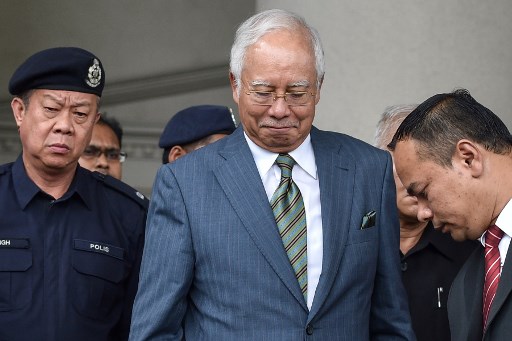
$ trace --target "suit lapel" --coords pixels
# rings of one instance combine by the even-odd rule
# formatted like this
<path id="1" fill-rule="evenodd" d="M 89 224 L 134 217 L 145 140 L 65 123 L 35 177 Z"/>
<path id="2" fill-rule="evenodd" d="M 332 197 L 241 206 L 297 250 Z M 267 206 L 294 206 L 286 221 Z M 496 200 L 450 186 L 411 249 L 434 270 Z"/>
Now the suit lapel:
<path id="1" fill-rule="evenodd" d="M 325 135 L 321 134 L 314 127 L 311 132 L 311 139 L 315 155 L 315 160 L 317 167 L 320 186 L 323 244 L 322 273 L 316 291 L 309 319 L 313 317 L 324 303 L 338 273 L 348 234 L 348 228 L 351 216 L 352 200 L 346 200 L 353 197 L 354 177 L 354 161 L 348 156 L 341 157 L 339 153 L 340 145 L 324 139 Z"/>
<path id="2" fill-rule="evenodd" d="M 457 302 L 457 304 L 463 307 L 459 313 L 464 315 L 465 313 L 467 317 L 457 316 L 466 323 L 465 327 L 467 328 L 467 340 L 480 340 L 483 332 L 483 316 L 482 312 L 483 308 L 483 287 L 485 267 L 484 262 L 483 246 L 473 252 L 466 262 L 469 263 L 464 277 L 463 294 L 464 302 Z"/>
<path id="3" fill-rule="evenodd" d="M 488 318 L 488 325 L 492 323 L 492 321 L 495 317 L 509 296 L 512 290 L 512 280 L 510 280 L 512 277 L 512 271 L 511 248 L 512 243 L 511 243 L 508 250 L 507 255 L 508 256 L 505 260 L 504 266 L 503 266 L 496 294 L 491 307 Z"/>
<path id="4" fill-rule="evenodd" d="M 244 137 L 241 126 L 230 136 L 226 138 L 226 146 L 219 153 L 225 160 L 224 164 L 213 171 L 221 187 L 244 226 L 258 248 L 272 268 L 298 301 L 308 310 L 294 272 L 283 246 L 273 214 L 259 174 L 251 152 Z"/>

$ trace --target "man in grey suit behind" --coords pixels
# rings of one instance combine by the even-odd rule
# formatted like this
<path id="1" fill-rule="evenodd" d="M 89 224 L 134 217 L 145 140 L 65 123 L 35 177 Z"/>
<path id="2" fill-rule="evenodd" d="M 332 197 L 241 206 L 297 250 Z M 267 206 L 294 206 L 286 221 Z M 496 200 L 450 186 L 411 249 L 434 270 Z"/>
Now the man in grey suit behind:
<path id="1" fill-rule="evenodd" d="M 282 10 L 270 10 L 252 16 L 238 28 L 231 53 L 230 77 L 234 99 L 239 108 L 241 126 L 231 135 L 161 168 L 155 181 L 148 219 L 146 240 L 139 289 L 134 307 L 130 340 L 177 339 L 208 340 L 414 340 L 399 268 L 399 237 L 392 163 L 389 154 L 346 135 L 318 130 L 312 126 L 324 74 L 323 52 L 318 33 L 299 16 Z"/>

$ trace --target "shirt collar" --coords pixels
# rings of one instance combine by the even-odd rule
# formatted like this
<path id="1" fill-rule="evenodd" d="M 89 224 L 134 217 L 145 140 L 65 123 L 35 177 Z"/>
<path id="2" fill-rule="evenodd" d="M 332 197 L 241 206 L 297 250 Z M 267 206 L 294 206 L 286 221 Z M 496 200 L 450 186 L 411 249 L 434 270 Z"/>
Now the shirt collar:
<path id="1" fill-rule="evenodd" d="M 40 191 L 40 190 L 37 186 L 28 176 L 25 169 L 22 158 L 21 154 L 14 163 L 12 170 L 12 175 L 13 179 L 14 189 L 19 205 L 24 209 L 27 205 Z"/>
<path id="2" fill-rule="evenodd" d="M 407 253 L 407 257 L 408 257 L 430 246 L 436 249 L 440 253 L 452 261 L 457 259 L 457 254 L 458 250 L 453 248 L 453 241 L 449 234 L 444 234 L 440 231 L 435 230 L 431 221 L 429 221 L 427 225 L 424 229 L 420 238 L 416 245 Z"/>
<path id="3" fill-rule="evenodd" d="M 512 236 L 512 199 L 510 199 L 501 212 L 498 217 L 495 224 L 497 226 L 508 236 Z M 485 248 L 485 235 L 487 231 L 488 230 L 486 230 L 479 239 L 479 240 Z"/>
<path id="4" fill-rule="evenodd" d="M 12 172 L 14 188 L 18 202 L 21 208 L 24 210 L 31 200 L 39 193 L 44 193 L 29 177 L 24 166 L 21 154 L 14 163 Z M 71 197 L 76 193 L 81 198 L 83 203 L 90 209 L 93 198 L 90 186 L 87 185 L 85 178 L 88 175 L 86 170 L 79 166 L 78 165 L 74 178 L 67 191 L 59 201 L 65 200 Z"/>
<path id="5" fill-rule="evenodd" d="M 298 148 L 288 153 L 305 172 L 315 179 L 317 179 L 317 170 L 310 133 Z M 257 145 L 249 138 L 244 131 L 244 136 L 248 144 L 256 164 L 259 173 L 262 178 L 271 168 L 274 164 L 277 157 L 278 153 L 271 152 Z"/>

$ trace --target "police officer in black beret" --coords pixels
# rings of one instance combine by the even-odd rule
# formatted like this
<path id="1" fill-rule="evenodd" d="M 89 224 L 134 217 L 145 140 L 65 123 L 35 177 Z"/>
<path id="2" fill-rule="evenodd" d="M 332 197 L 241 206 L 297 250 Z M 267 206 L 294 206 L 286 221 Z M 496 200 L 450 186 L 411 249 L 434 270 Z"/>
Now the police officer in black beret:
<path id="1" fill-rule="evenodd" d="M 9 90 L 13 97 L 11 105 L 23 148 L 22 153 L 15 162 L 0 166 L 0 340 L 127 340 L 133 300 L 137 289 L 148 201 L 143 195 L 114 178 L 86 170 L 78 165 L 78 160 L 90 140 L 94 124 L 98 120 L 100 99 L 105 82 L 105 72 L 99 59 L 88 51 L 78 48 L 63 47 L 41 51 L 28 58 L 14 73 L 9 84 Z"/>
<path id="2" fill-rule="evenodd" d="M 164 149 L 162 160 L 163 164 L 171 162 L 184 155 L 216 141 L 232 133 L 236 128 L 234 117 L 230 108 L 225 106 L 213 105 L 197 105 L 182 110 L 177 113 L 170 119 L 160 137 L 159 143 L 159 147 Z"/>

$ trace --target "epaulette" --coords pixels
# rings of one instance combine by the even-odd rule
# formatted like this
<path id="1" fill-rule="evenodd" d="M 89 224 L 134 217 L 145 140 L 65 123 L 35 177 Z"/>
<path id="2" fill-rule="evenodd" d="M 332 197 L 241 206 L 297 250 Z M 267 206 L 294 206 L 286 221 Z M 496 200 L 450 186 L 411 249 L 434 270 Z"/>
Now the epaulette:
<path id="1" fill-rule="evenodd" d="M 111 176 L 107 175 L 95 171 L 91 174 L 99 180 L 109 187 L 114 189 L 130 198 L 136 202 L 140 205 L 147 211 L 149 206 L 149 199 L 141 193 L 127 184 Z"/>

